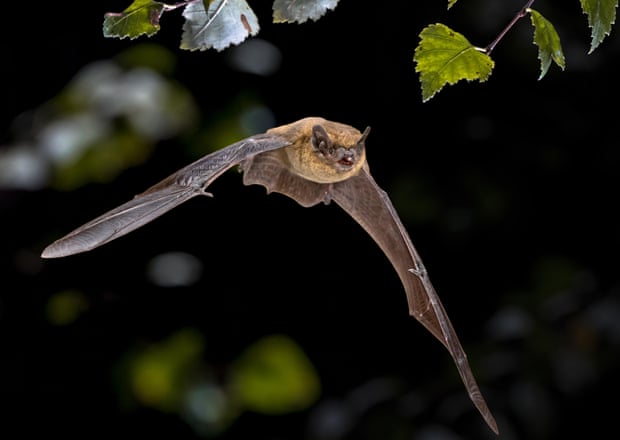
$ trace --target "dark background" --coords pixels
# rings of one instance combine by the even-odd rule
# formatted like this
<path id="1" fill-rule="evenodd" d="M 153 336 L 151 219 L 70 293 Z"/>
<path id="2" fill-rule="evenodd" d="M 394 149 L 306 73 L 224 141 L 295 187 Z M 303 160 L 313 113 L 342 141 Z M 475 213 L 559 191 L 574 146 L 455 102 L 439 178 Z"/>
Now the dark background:
<path id="1" fill-rule="evenodd" d="M 33 190 L 6 187 L 0 191 L 3 239 L 0 303 L 0 431 L 93 438 L 123 435 L 166 435 L 181 438 L 208 438 L 176 413 L 137 404 L 126 406 L 114 378 L 132 347 L 157 343 L 182 328 L 195 328 L 207 342 L 200 361 L 222 372 L 245 348 L 263 336 L 280 332 L 295 340 L 315 366 L 322 383 L 322 397 L 310 408 L 281 416 L 246 411 L 219 435 L 223 438 L 291 439 L 296 438 L 442 438 L 493 438 L 469 402 L 448 353 L 407 313 L 406 300 L 396 274 L 370 238 L 335 205 L 304 209 L 280 195 L 265 196 L 263 187 L 242 187 L 240 176 L 228 172 L 210 188 L 216 198 L 193 200 L 142 229 L 91 253 L 47 262 L 37 257 L 48 243 L 125 200 L 198 157 L 195 143 L 214 123 L 234 113 L 234 97 L 248 96 L 272 112 L 276 126 L 313 115 L 372 130 L 366 148 L 374 179 L 391 194 L 467 352 L 475 374 L 505 438 L 549 439 L 614 432 L 620 313 L 617 252 L 620 235 L 615 193 L 619 155 L 616 143 L 618 40 L 615 32 L 589 56 L 589 28 L 577 2 L 536 2 L 535 7 L 557 26 L 568 62 L 564 73 L 554 65 L 542 81 L 528 17 L 518 23 L 492 53 L 496 65 L 489 82 L 451 85 L 423 104 L 412 54 L 423 26 L 442 21 L 481 47 L 491 41 L 525 2 L 461 1 L 448 13 L 443 2 L 342 2 L 318 21 L 301 24 L 271 24 L 270 2 L 249 2 L 262 24 L 258 37 L 274 44 L 282 54 L 280 69 L 266 77 L 232 69 L 226 53 L 180 51 L 181 11 L 165 13 L 159 34 L 134 40 L 105 39 L 100 31 L 104 11 L 122 11 L 130 2 L 116 1 L 2 6 L 3 79 L 0 154 L 18 144 L 25 132 L 23 115 L 54 98 L 85 65 L 147 42 L 162 45 L 176 58 L 172 79 L 190 91 L 201 112 L 188 134 L 161 141 L 143 164 L 129 167 L 108 183 L 86 183 L 68 192 L 49 185 Z M 201 278 L 191 286 L 168 288 L 156 285 L 147 275 L 148 261 L 167 251 L 184 251 L 202 262 Z M 51 322 L 46 311 L 55 295 L 72 288 L 88 304 L 75 320 L 62 326 Z"/>

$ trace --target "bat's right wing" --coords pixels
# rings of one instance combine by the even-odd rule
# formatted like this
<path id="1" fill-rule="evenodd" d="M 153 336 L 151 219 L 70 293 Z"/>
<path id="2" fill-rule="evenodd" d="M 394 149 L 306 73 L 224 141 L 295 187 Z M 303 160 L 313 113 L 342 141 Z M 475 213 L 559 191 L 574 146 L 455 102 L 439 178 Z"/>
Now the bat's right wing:
<path id="1" fill-rule="evenodd" d="M 146 224 L 184 202 L 198 195 L 209 195 L 205 189 L 218 177 L 228 169 L 247 159 L 264 152 L 281 148 L 291 144 L 285 138 L 272 134 L 261 134 L 248 138 L 205 156 L 171 175 L 135 197 L 131 200 L 89 222 L 49 245 L 42 253 L 42 258 L 57 258 L 88 251 L 126 234 Z"/>

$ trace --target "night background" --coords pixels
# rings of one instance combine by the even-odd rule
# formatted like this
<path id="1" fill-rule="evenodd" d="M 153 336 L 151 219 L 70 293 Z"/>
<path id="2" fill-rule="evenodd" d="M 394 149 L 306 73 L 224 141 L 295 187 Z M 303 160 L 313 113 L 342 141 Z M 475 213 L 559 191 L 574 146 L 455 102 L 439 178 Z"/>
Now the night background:
<path id="1" fill-rule="evenodd" d="M 280 194 L 266 195 L 263 186 L 243 186 L 239 173 L 228 171 L 209 188 L 215 198 L 195 198 L 137 231 L 90 252 L 56 260 L 40 259 L 42 248 L 84 223 L 127 200 L 197 158 L 250 135 L 308 116 L 320 116 L 362 129 L 371 126 L 366 155 L 375 180 L 390 194 L 455 328 L 503 439 L 597 438 L 615 430 L 620 346 L 619 216 L 615 200 L 620 155 L 617 144 L 618 57 L 620 50 L 617 29 L 589 56 L 590 32 L 578 1 L 537 1 L 533 6 L 554 24 L 562 40 L 567 67 L 564 73 L 554 64 L 542 81 L 529 18 L 522 19 L 497 46 L 492 56 L 496 64 L 489 81 L 450 85 L 423 104 L 413 57 L 419 33 L 429 23 L 442 22 L 482 47 L 492 41 L 526 1 L 461 0 L 448 12 L 445 1 L 368 2 L 344 0 L 319 20 L 302 24 L 272 24 L 271 1 L 248 1 L 262 25 L 258 36 L 225 51 L 188 52 L 180 49 L 182 10 L 164 13 L 158 34 L 133 40 L 102 37 L 103 13 L 126 9 L 130 0 L 72 3 L 6 3 L 0 16 L 3 54 L 0 147 L 0 203 L 2 230 L 0 309 L 0 437 L 10 438 L 40 435 L 96 439 L 124 435 L 203 439 L 407 439 L 438 440 L 495 438 L 469 400 L 448 352 L 407 311 L 406 296 L 395 271 L 369 236 L 335 204 L 305 209 Z"/>

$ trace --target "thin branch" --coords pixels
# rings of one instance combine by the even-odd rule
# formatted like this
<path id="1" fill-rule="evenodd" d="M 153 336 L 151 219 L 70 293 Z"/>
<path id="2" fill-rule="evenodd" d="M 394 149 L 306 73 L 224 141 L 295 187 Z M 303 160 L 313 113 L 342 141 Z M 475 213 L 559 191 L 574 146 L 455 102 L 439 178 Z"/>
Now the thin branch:
<path id="1" fill-rule="evenodd" d="M 531 7 L 535 0 L 528 0 L 525 6 L 521 9 L 504 29 L 500 33 L 494 41 L 485 48 L 486 55 L 490 55 L 491 53 L 499 42 L 506 34 L 516 23 L 519 20 L 527 15 L 529 11 L 530 6 Z"/>

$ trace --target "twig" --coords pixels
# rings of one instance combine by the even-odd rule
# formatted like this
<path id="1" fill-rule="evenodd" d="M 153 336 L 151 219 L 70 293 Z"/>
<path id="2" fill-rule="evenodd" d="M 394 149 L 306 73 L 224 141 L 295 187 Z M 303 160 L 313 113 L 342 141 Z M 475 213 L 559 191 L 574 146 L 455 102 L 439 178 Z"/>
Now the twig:
<path id="1" fill-rule="evenodd" d="M 527 15 L 529 11 L 528 11 L 531 6 L 535 0 L 528 0 L 525 6 L 521 9 L 504 29 L 500 33 L 494 41 L 485 48 L 486 55 L 490 55 L 494 48 L 505 35 L 516 23 L 519 20 Z"/>

